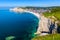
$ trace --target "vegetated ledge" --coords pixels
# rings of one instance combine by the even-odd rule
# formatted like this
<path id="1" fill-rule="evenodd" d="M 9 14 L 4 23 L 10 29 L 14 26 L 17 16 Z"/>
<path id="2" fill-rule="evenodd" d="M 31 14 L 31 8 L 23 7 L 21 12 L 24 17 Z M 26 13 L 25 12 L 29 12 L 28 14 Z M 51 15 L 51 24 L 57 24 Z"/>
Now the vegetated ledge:
<path id="1" fill-rule="evenodd" d="M 32 39 L 33 40 L 60 40 L 60 34 L 49 34 L 51 35 L 41 36 L 37 36 Z"/>

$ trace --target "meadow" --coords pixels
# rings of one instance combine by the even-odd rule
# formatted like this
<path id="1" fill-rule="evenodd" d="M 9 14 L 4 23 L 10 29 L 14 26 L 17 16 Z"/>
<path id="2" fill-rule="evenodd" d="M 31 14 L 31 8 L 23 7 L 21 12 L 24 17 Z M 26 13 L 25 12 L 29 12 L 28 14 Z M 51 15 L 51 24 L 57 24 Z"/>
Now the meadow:
<path id="1" fill-rule="evenodd" d="M 60 40 L 60 34 L 49 34 L 51 35 L 41 36 L 37 36 L 32 39 L 33 40 Z"/>

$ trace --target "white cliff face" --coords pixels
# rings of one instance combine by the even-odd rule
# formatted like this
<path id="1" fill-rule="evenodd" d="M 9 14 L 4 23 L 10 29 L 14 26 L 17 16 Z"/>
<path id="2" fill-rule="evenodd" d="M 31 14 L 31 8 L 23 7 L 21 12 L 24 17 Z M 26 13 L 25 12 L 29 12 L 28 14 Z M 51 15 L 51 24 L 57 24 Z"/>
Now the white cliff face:
<path id="1" fill-rule="evenodd" d="M 44 31 L 49 32 L 48 25 L 48 19 L 43 16 L 41 18 L 40 25 L 38 25 L 42 28 L 41 29 L 40 31 Z"/>
<path id="2" fill-rule="evenodd" d="M 20 8 L 11 8 L 10 11 L 19 12 L 24 12 L 24 9 Z"/>
<path id="3" fill-rule="evenodd" d="M 43 16 L 40 17 L 40 22 L 39 22 L 39 26 L 37 30 L 36 34 L 39 34 L 40 36 L 43 36 L 43 35 L 48 35 L 48 33 L 42 33 L 42 30 L 43 32 L 51 32 L 52 31 L 52 33 L 51 34 L 55 34 L 57 32 L 57 22 L 55 21 L 55 24 L 54 24 L 54 22 L 52 22 L 52 20 L 50 18 L 47 18 Z M 55 25 L 55 26 L 53 26 L 53 25 Z M 51 25 L 52 25 L 52 26 Z M 54 28 L 53 27 L 54 27 Z M 52 28 L 52 29 L 51 28 Z"/>
<path id="4" fill-rule="evenodd" d="M 40 18 L 39 26 L 37 30 L 37 34 L 41 34 L 42 31 L 49 32 L 49 30 L 48 19 L 46 17 L 42 16 Z"/>

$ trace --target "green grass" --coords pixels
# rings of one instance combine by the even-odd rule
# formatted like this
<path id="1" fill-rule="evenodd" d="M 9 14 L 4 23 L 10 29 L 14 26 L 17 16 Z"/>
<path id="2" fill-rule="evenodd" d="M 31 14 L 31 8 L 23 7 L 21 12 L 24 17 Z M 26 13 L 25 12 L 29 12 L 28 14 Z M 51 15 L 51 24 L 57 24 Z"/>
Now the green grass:
<path id="1" fill-rule="evenodd" d="M 43 13 L 45 17 L 51 16 L 55 16 L 59 21 L 60 19 L 60 7 L 54 7 L 50 9 L 51 12 L 50 13 L 48 12 Z"/>
<path id="2" fill-rule="evenodd" d="M 60 40 L 60 34 L 50 34 L 52 35 L 40 36 L 35 37 L 31 40 Z"/>
<path id="3" fill-rule="evenodd" d="M 49 17 L 54 16 L 55 17 L 58 22 L 59 20 L 58 26 L 60 26 L 60 11 L 56 11 L 58 12 L 50 12 L 52 13 L 47 12 L 43 13 L 45 17 L 49 18 L 47 17 L 51 16 Z"/>
<path id="4" fill-rule="evenodd" d="M 49 13 L 48 12 L 44 13 L 44 15 L 45 17 L 54 16 L 58 19 L 60 20 L 60 12 L 51 13 L 53 12 Z"/>

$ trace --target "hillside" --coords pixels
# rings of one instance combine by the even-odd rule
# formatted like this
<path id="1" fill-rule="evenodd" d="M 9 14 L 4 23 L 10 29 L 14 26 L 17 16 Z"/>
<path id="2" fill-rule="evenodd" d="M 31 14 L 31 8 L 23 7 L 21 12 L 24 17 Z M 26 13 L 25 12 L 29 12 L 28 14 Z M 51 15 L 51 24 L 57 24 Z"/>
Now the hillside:
<path id="1" fill-rule="evenodd" d="M 32 39 L 33 40 L 60 40 L 60 34 L 49 34 L 51 35 L 41 36 L 37 36 Z"/>
<path id="2" fill-rule="evenodd" d="M 51 17 L 52 16 L 56 17 L 59 22 L 58 26 L 59 24 L 60 26 L 60 7 L 52 7 L 50 8 L 51 12 L 47 12 L 43 13 L 45 17 L 49 17 L 50 16 Z"/>
<path id="3" fill-rule="evenodd" d="M 49 13 L 50 12 L 45 12 L 44 14 L 46 17 L 51 16 L 55 16 L 59 21 L 60 19 L 60 7 L 53 7 L 55 8 L 51 7 L 53 8 L 48 8 L 52 11 Z"/>

